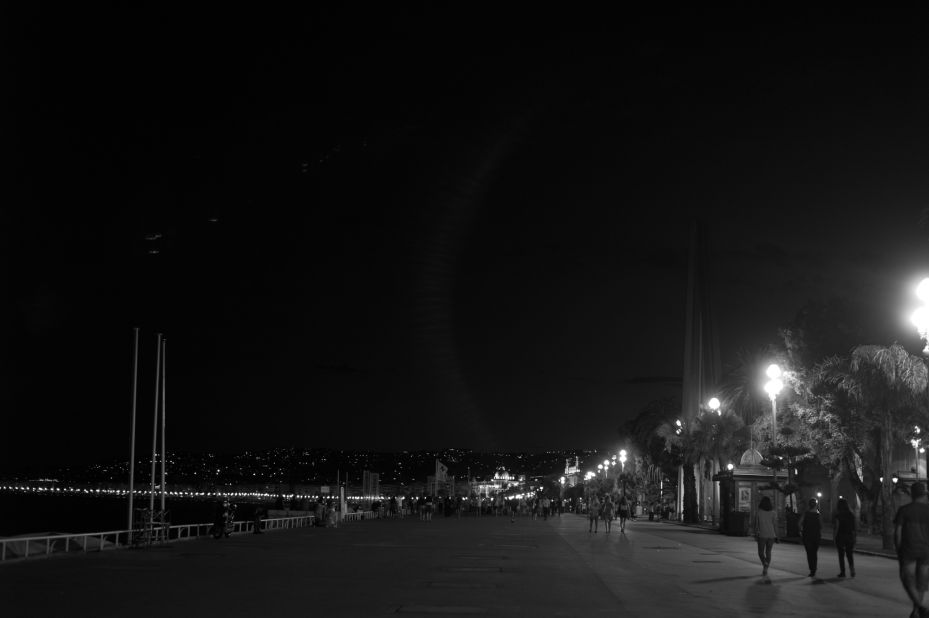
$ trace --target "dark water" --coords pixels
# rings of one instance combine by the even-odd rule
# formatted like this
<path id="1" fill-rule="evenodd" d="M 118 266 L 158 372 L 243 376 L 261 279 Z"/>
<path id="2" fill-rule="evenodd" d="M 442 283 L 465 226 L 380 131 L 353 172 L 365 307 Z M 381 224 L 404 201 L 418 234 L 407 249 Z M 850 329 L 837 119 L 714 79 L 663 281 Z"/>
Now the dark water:
<path id="1" fill-rule="evenodd" d="M 0 536 L 50 532 L 83 533 L 126 529 L 128 522 L 128 502 L 126 498 L 77 496 L 57 496 L 0 492 Z M 213 520 L 215 501 L 191 499 L 167 499 L 166 504 L 172 524 L 208 523 Z M 238 503 L 237 520 L 250 517 L 254 504 Z M 137 507 L 149 505 L 147 499 L 140 501 L 137 497 L 133 505 Z M 161 504 L 156 497 L 156 509 Z"/>

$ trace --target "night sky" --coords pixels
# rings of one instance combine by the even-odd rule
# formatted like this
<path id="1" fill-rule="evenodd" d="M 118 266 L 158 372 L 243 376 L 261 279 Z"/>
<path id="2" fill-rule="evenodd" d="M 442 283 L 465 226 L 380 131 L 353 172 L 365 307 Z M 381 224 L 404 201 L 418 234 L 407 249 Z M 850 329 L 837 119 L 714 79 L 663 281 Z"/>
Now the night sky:
<path id="1" fill-rule="evenodd" d="M 16 33 L 6 67 L 11 93 L 3 122 L 11 161 L 2 213 L 0 400 L 4 423 L 0 464 L 81 461 L 128 454 L 132 326 L 144 329 L 139 449 L 150 443 L 155 332 L 167 333 L 168 449 L 232 451 L 290 445 L 388 450 L 457 447 L 515 450 L 612 447 L 619 425 L 648 402 L 680 388 L 650 378 L 680 378 L 683 355 L 688 238 L 695 219 L 709 231 L 713 300 L 724 364 L 741 351 L 770 342 L 808 300 L 843 299 L 864 306 L 869 342 L 919 344 L 906 319 L 914 303 L 911 286 L 929 271 L 929 230 L 918 223 L 929 203 L 929 43 L 924 16 L 897 14 L 604 13 L 538 14 L 462 5 L 452 8 L 239 13 L 41 12 L 13 16 L 6 26 Z"/>

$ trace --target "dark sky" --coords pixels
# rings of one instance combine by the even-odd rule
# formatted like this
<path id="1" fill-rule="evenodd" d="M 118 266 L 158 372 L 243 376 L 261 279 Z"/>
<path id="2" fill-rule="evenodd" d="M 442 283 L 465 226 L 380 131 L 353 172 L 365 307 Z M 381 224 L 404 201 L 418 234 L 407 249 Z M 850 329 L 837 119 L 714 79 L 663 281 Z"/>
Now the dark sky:
<path id="1" fill-rule="evenodd" d="M 457 8 L 236 13 L 40 12 L 6 20 L 16 35 L 6 67 L 13 97 L 4 121 L 13 174 L 2 210 L 0 400 L 4 421 L 1 464 L 123 456 L 128 452 L 131 327 L 144 328 L 139 444 L 150 440 L 154 332 L 168 335 L 168 448 L 230 450 L 296 445 L 394 450 L 455 446 L 512 450 L 612 446 L 617 427 L 649 400 L 674 393 L 674 386 L 626 383 L 639 377 L 681 376 L 689 229 L 700 218 L 709 231 L 713 297 L 724 361 L 771 340 L 808 300 L 841 298 L 864 304 L 873 341 L 917 344 L 907 322 L 913 282 L 929 272 L 929 231 L 919 226 L 921 208 L 929 207 L 929 40 L 922 15 L 725 13 L 510 14 L 462 5 Z"/>

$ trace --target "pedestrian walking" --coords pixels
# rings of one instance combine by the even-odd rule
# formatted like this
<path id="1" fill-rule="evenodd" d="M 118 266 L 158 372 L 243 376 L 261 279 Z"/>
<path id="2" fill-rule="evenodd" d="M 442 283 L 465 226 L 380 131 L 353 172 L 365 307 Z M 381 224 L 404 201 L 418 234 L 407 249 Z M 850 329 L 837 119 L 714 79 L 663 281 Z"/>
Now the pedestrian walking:
<path id="1" fill-rule="evenodd" d="M 589 525 L 589 532 L 597 533 L 598 521 L 600 514 L 600 503 L 598 497 L 594 494 L 590 500 L 588 511 Z"/>
<path id="2" fill-rule="evenodd" d="M 758 554 L 763 566 L 763 576 L 767 575 L 770 564 L 773 545 L 778 542 L 776 530 L 777 528 L 777 517 L 772 504 L 770 497 L 764 496 L 759 503 L 758 510 L 755 515 L 753 528 L 758 550 Z"/>
<path id="3" fill-rule="evenodd" d="M 260 504 L 256 506 L 253 515 L 253 534 L 262 534 L 261 525 L 261 521 L 265 514 L 264 508 Z"/>
<path id="4" fill-rule="evenodd" d="M 818 555 L 818 551 L 821 541 L 821 514 L 818 507 L 818 502 L 815 498 L 811 498 L 808 502 L 808 508 L 800 522 L 800 527 L 801 539 L 805 548 L 809 570 L 809 577 L 815 577 L 817 569 Z"/>
<path id="5" fill-rule="evenodd" d="M 627 500 L 625 495 L 621 495 L 619 499 L 618 508 L 618 512 L 620 523 L 620 527 L 621 533 L 624 533 L 626 522 L 629 516 L 630 512 L 630 506 Z"/>
<path id="6" fill-rule="evenodd" d="M 833 517 L 834 542 L 837 550 L 840 569 L 838 577 L 846 577 L 845 558 L 847 557 L 850 577 L 855 577 L 854 556 L 854 548 L 856 541 L 857 528 L 855 515 L 851 510 L 846 499 L 840 498 L 837 503 L 837 510 Z"/>
<path id="7" fill-rule="evenodd" d="M 894 542 L 898 557 L 900 578 L 905 591 L 913 603 L 912 617 L 929 617 L 929 608 L 923 604 L 923 595 L 929 585 L 929 499 L 926 494 L 926 485 L 921 482 L 914 482 L 910 488 L 912 503 L 900 507 L 894 520 Z"/>
<path id="8" fill-rule="evenodd" d="M 614 505 L 610 495 L 607 495 L 603 503 L 601 510 L 601 514 L 605 524 L 605 532 L 610 534 L 612 521 L 615 515 L 614 510 Z"/>

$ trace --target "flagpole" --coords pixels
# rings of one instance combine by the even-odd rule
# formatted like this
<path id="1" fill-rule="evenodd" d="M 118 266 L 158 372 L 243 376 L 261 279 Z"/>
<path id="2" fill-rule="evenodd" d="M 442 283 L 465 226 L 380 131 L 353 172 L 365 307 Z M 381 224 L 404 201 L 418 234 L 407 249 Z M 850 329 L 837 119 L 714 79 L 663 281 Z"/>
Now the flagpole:
<path id="1" fill-rule="evenodd" d="M 162 334 L 158 332 L 157 337 L 156 371 L 155 392 L 155 397 L 152 446 L 150 486 L 150 512 L 149 517 L 151 522 L 154 512 L 156 465 L 159 407 L 160 379 L 162 340 Z"/>
<path id="2" fill-rule="evenodd" d="M 161 445 L 162 449 L 161 454 L 161 506 L 162 518 L 164 517 L 166 492 L 166 473 L 165 469 L 166 463 L 166 444 L 165 446 L 166 432 L 166 338 L 162 340 L 162 350 L 161 361 L 162 365 L 161 378 Z"/>
<path id="3" fill-rule="evenodd" d="M 132 395 L 131 414 L 131 435 L 130 446 L 128 504 L 128 524 L 127 529 L 133 529 L 133 512 L 135 460 L 136 423 L 138 380 L 139 335 L 139 328 L 134 326 L 133 347 Z"/>

